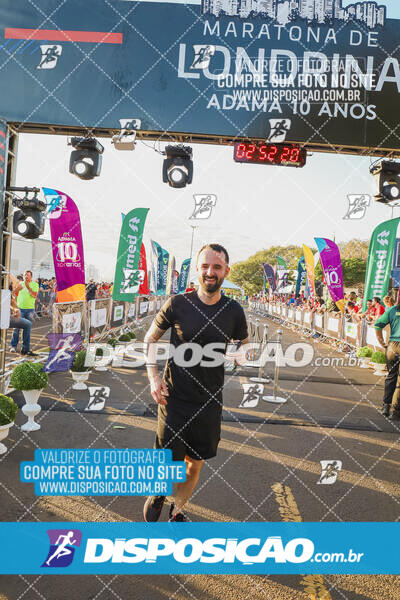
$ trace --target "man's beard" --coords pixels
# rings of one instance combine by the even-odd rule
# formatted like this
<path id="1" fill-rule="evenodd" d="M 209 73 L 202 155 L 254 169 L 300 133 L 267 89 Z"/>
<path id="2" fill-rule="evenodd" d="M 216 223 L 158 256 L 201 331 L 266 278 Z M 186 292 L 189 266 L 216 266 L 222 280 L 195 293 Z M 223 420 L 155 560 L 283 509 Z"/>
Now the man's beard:
<path id="1" fill-rule="evenodd" d="M 199 278 L 199 281 L 203 290 L 204 291 L 208 293 L 212 293 L 216 292 L 221 288 L 224 278 L 219 279 L 216 277 L 209 278 L 207 276 Z"/>

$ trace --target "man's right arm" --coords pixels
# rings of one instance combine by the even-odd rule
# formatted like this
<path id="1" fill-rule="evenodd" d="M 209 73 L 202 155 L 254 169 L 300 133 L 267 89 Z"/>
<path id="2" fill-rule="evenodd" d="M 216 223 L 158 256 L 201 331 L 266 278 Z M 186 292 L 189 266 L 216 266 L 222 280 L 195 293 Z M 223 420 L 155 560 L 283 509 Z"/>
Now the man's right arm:
<path id="1" fill-rule="evenodd" d="M 161 337 L 162 337 L 166 330 L 159 328 L 154 321 L 146 334 L 144 339 L 145 345 L 145 351 L 147 359 L 147 375 L 150 383 L 151 393 L 152 396 L 157 403 L 162 405 L 166 405 L 167 401 L 165 397 L 169 395 L 167 387 L 165 383 L 161 378 L 158 369 L 156 360 L 157 358 L 157 343 Z"/>

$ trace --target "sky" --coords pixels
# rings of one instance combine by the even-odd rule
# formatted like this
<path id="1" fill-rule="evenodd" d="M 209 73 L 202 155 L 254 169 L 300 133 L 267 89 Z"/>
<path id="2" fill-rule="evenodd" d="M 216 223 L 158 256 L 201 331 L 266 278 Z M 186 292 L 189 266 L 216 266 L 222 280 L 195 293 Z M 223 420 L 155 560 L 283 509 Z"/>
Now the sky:
<path id="1" fill-rule="evenodd" d="M 171 188 L 162 182 L 162 156 L 154 151 L 152 142 L 138 142 L 134 151 L 116 151 L 108 139 L 100 140 L 105 147 L 100 177 L 85 182 L 68 172 L 71 147 L 64 136 L 22 134 L 19 140 L 16 185 L 55 188 L 70 195 L 80 210 L 86 263 L 95 265 L 104 279 L 113 280 L 121 222 L 121 212 L 127 213 L 135 207 L 150 207 L 143 239 L 149 253 L 152 238 L 176 257 L 178 270 L 182 261 L 190 255 L 192 225 L 199 225 L 194 234 L 193 255 L 206 242 L 222 243 L 229 251 L 231 264 L 246 259 L 256 252 L 272 245 L 305 244 L 315 248 L 314 237 L 335 237 L 337 242 L 354 238 L 369 239 L 376 224 L 391 217 L 391 209 L 373 200 L 363 220 L 343 220 L 348 206 L 347 194 L 375 194 L 374 179 L 369 173 L 370 157 L 315 153 L 308 157 L 306 166 L 301 169 L 266 165 L 244 165 L 233 162 L 233 147 L 193 144 L 194 182 L 182 189 Z M 198 221 L 190 220 L 194 205 L 193 194 L 216 194 L 217 202 L 210 219 Z M 394 216 L 400 216 L 400 209 L 395 209 Z M 45 237 L 50 237 L 46 226 Z"/>

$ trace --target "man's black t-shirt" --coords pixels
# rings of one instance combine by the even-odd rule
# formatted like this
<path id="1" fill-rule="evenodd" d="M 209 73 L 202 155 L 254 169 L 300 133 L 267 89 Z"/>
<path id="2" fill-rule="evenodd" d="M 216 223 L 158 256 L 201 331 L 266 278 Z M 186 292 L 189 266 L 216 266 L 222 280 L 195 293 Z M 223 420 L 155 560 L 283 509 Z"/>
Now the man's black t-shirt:
<path id="1" fill-rule="evenodd" d="M 186 343 L 195 343 L 203 348 L 209 344 L 217 343 L 226 345 L 214 352 L 223 354 L 230 340 L 244 340 L 248 335 L 245 314 L 239 303 L 222 295 L 219 301 L 211 306 L 202 302 L 195 291 L 171 297 L 163 306 L 155 318 L 155 324 L 161 329 L 166 330 L 172 328 L 170 342 L 175 349 Z M 216 400 L 222 403 L 222 391 L 224 380 L 224 366 L 211 366 L 201 365 L 199 359 L 194 366 L 178 366 L 172 357 L 167 360 L 164 376 L 170 395 L 168 401 L 175 398 L 182 401 L 195 404 L 205 404 Z M 194 356 L 191 350 L 187 349 L 184 354 L 184 360 L 189 361 Z M 202 352 L 202 362 L 212 362 L 212 357 L 207 359 L 207 354 Z"/>
<path id="2" fill-rule="evenodd" d="M 89 283 L 86 287 L 86 300 L 93 300 L 95 299 L 97 286 L 95 283 Z"/>

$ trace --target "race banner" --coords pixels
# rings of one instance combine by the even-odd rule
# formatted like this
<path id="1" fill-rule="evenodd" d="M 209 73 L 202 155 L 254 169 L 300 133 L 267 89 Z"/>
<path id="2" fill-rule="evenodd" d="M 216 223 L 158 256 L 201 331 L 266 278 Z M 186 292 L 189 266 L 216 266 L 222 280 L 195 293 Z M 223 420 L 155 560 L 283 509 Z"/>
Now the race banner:
<path id="1" fill-rule="evenodd" d="M 115 300 L 120 300 L 128 302 L 132 302 L 139 293 L 140 279 L 139 260 L 144 227 L 149 208 L 136 208 L 129 212 L 123 220 L 121 230 L 115 271 L 113 292 L 112 297 Z"/>
<path id="2" fill-rule="evenodd" d="M 309 292 L 312 299 L 316 298 L 315 297 L 315 275 L 314 277 L 315 269 L 315 262 L 314 255 L 311 249 L 307 246 L 303 244 L 303 249 L 306 269 L 307 275 L 307 279 L 309 288 Z"/>
<path id="3" fill-rule="evenodd" d="M 173 273 L 175 269 L 175 263 L 176 263 L 174 254 L 169 257 L 167 274 L 166 293 L 167 295 L 171 295 L 172 291 L 172 283 Z"/>
<path id="4" fill-rule="evenodd" d="M 152 252 L 152 265 L 153 279 L 154 291 L 156 295 L 165 295 L 164 279 L 163 272 L 164 274 L 163 261 L 163 250 L 161 246 L 156 242 L 152 240 L 151 242 Z"/>
<path id="5" fill-rule="evenodd" d="M 343 276 L 341 260 L 339 248 L 335 242 L 326 238 L 314 238 L 319 252 L 322 267 L 324 275 L 324 279 L 332 299 L 336 304 L 343 314 L 345 310 L 343 282 Z"/>
<path id="6" fill-rule="evenodd" d="M 57 287 L 56 302 L 85 301 L 85 282 L 84 253 L 80 219 L 79 211 L 73 200 L 67 195 L 60 191 L 49 188 L 42 188 L 47 202 L 52 244 L 52 250 Z"/>
<path id="7" fill-rule="evenodd" d="M 41 22 L 40 17 L 53 14 L 55 0 L 1 0 L 0 21 L 3 27 L 1 85 L 7 92 L 2 99 L 2 116 L 10 122 L 56 125 L 114 130 L 121 127 L 121 116 L 133 113 L 145 126 L 145 130 L 235 139 L 259 139 L 274 144 L 286 141 L 319 148 L 328 144 L 333 148 L 362 148 L 367 155 L 374 149 L 400 149 L 396 103 L 400 86 L 399 13 L 397 0 L 358 1 L 354 0 L 322 0 L 208 1 L 192 0 L 189 9 L 185 2 L 140 2 L 137 11 L 129 1 L 97 0 L 93 11 L 90 3 L 74 0 L 62 3 L 56 15 L 57 23 Z M 126 93 L 115 99 L 120 90 L 115 74 L 124 74 L 135 83 L 135 96 Z M 72 69 L 74 74 L 63 87 L 62 101 L 48 91 L 50 78 L 60 82 Z M 102 78 L 89 59 L 81 62 L 81 41 L 96 52 L 96 64 L 101 66 Z M 22 47 L 33 40 L 42 40 L 31 50 L 22 52 Z M 17 62 L 6 54 L 19 44 Z M 168 60 L 154 61 L 168 55 Z"/>
<path id="8" fill-rule="evenodd" d="M 140 280 L 139 295 L 148 295 L 151 293 L 148 284 L 148 279 L 147 264 L 145 247 L 142 242 L 140 251 L 139 262 Z"/>
<path id="9" fill-rule="evenodd" d="M 184 293 L 187 287 L 190 269 L 191 261 L 191 259 L 185 259 L 182 263 L 178 281 L 178 288 L 177 293 Z"/>
<path id="10" fill-rule="evenodd" d="M 43 367 L 43 371 L 48 372 L 66 372 L 71 368 L 75 354 L 81 347 L 82 339 L 80 334 L 65 334 L 51 333 L 46 336 L 49 343 L 49 354 L 45 366 Z"/>
<path id="11" fill-rule="evenodd" d="M 363 313 L 367 308 L 367 301 L 376 296 L 382 299 L 388 292 L 397 230 L 400 218 L 396 218 L 379 224 L 374 230 L 372 234 L 369 246 L 366 274 L 363 307 Z"/>
<path id="12" fill-rule="evenodd" d="M 178 288 L 179 272 L 176 270 L 174 270 L 172 274 L 172 278 L 171 293 L 174 295 L 178 293 Z"/>
<path id="13" fill-rule="evenodd" d="M 161 295 L 165 295 L 166 293 L 167 286 L 168 280 L 169 258 L 169 252 L 164 249 L 162 249 L 162 263 L 161 267 L 162 283 L 162 288 Z"/>
<path id="14" fill-rule="evenodd" d="M 298 262 L 297 269 L 297 276 L 296 283 L 295 294 L 296 298 L 299 295 L 301 286 L 303 285 L 306 275 L 306 269 L 304 256 L 302 256 Z"/>
<path id="15" fill-rule="evenodd" d="M 276 275 L 277 287 L 278 289 L 283 287 L 288 284 L 287 283 L 288 272 L 287 271 L 287 264 L 285 260 L 280 256 L 277 256 L 276 259 L 277 264 L 276 271 Z"/>
<path id="16" fill-rule="evenodd" d="M 267 263 L 264 263 L 263 266 L 264 272 L 267 279 L 269 283 L 270 290 L 273 292 L 277 291 L 276 290 L 276 285 L 275 274 L 273 269 L 271 265 Z"/>

